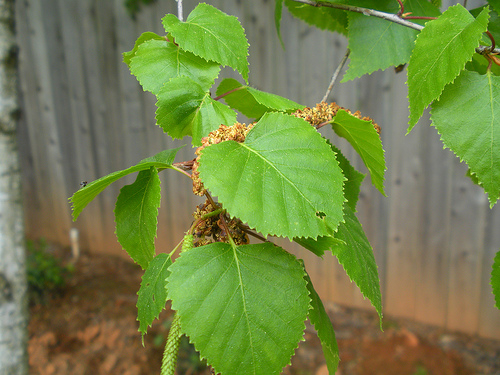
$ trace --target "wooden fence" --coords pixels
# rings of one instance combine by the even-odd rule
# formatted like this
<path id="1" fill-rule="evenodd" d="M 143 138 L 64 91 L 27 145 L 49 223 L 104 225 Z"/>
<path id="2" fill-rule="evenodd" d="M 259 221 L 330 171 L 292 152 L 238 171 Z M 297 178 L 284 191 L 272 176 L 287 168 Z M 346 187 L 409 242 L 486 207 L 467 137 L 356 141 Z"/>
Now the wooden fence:
<path id="1" fill-rule="evenodd" d="M 154 124 L 155 97 L 144 92 L 122 61 L 121 53 L 131 49 L 136 38 L 144 31 L 163 32 L 160 19 L 166 13 L 177 13 L 175 0 L 160 0 L 153 5 L 144 7 L 134 21 L 127 13 L 121 0 L 25 0 L 16 2 L 23 111 L 20 132 L 20 150 L 22 154 L 27 231 L 30 238 L 42 238 L 68 245 L 70 228 L 80 228 L 82 246 L 93 251 L 124 254 L 114 236 L 113 208 L 120 186 L 112 186 L 87 207 L 77 222 L 73 224 L 67 198 L 77 190 L 81 180 L 90 181 L 113 171 L 126 168 L 159 151 L 182 144 L 169 138 Z M 500 247 L 500 209 L 490 210 L 485 195 L 464 176 L 466 168 L 449 150 L 444 150 L 436 132 L 425 118 L 407 137 L 406 75 L 389 69 L 351 82 L 337 84 L 332 98 L 339 104 L 372 117 L 382 126 L 382 138 L 387 158 L 386 199 L 366 180 L 362 188 L 358 215 L 373 246 L 380 273 L 384 307 L 386 316 L 405 317 L 459 331 L 500 339 L 500 312 L 495 309 L 489 279 L 494 254 Z M 344 38 L 312 28 L 284 13 L 282 27 L 285 50 L 281 48 L 274 28 L 273 1 L 212 0 L 207 2 L 239 18 L 245 28 L 250 44 L 250 83 L 254 87 L 281 95 L 309 106 L 321 100 L 331 75 L 345 53 L 347 44 Z M 189 213 L 199 202 L 191 193 L 190 181 L 167 171 L 162 176 L 163 197 L 159 220 L 158 250 L 168 251 L 179 242 L 192 219 Z M 322 298 L 346 305 L 365 308 L 369 306 L 332 256 L 326 255 L 323 260 L 286 242 L 280 242 L 304 259 Z M 339 140 L 339 145 L 358 169 L 366 171 L 348 144 Z M 177 161 L 193 159 L 193 150 L 188 144 L 178 155 Z M 184 0 L 185 17 L 198 1 Z M 224 69 L 222 76 L 239 77 L 230 69 Z"/>

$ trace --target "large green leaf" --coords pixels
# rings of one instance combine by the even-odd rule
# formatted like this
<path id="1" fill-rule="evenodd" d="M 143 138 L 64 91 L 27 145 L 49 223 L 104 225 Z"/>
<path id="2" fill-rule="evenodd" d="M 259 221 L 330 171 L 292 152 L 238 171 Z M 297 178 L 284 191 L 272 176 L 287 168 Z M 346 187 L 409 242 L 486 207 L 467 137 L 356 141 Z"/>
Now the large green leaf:
<path id="1" fill-rule="evenodd" d="M 326 222 L 334 229 L 342 219 L 342 208 L 344 200 L 343 189 L 344 177 L 332 150 L 319 133 L 304 120 L 280 113 L 266 113 L 247 135 L 244 143 L 229 141 L 209 146 L 203 150 L 198 168 L 202 182 L 217 197 L 230 214 L 239 218 L 263 234 L 290 237 L 315 237 L 329 233 Z"/>
<path id="2" fill-rule="evenodd" d="M 210 132 L 216 129 L 222 124 L 229 125 L 233 125 L 236 120 L 236 113 L 228 107 L 221 103 L 212 99 L 209 92 L 203 89 L 198 83 L 187 77 L 180 77 L 172 79 L 164 85 L 158 94 L 156 117 L 157 123 L 167 133 L 173 138 L 182 138 L 185 136 L 191 136 L 193 145 L 200 145 L 202 137 L 206 136 Z"/>
<path id="3" fill-rule="evenodd" d="M 164 39 L 160 40 L 152 39 L 141 44 L 129 64 L 131 73 L 135 75 L 145 90 L 158 94 L 163 85 L 172 78 L 183 76 L 189 77 L 200 85 L 204 90 L 208 90 L 213 84 L 220 71 L 220 66 L 214 62 L 209 62 L 189 52 L 183 50 L 178 46 Z"/>
<path id="4" fill-rule="evenodd" d="M 218 373 L 225 375 L 266 375 L 279 374 L 284 366 L 288 364 L 302 337 L 308 312 L 310 300 L 302 264 L 292 255 L 271 243 L 237 246 L 224 243 L 215 243 L 193 249 L 182 254 L 169 269 L 171 273 L 168 279 L 168 295 L 172 302 L 172 307 L 180 316 L 182 331 L 188 335 L 198 351 Z"/>
<path id="5" fill-rule="evenodd" d="M 437 19 L 427 23 L 422 32 L 418 35 L 408 68 L 408 95 L 410 107 L 410 118 L 408 131 L 410 131 L 417 122 L 426 107 L 433 101 L 439 98 L 445 86 L 456 78 L 464 68 L 466 63 L 471 60 L 482 34 L 486 30 L 488 23 L 488 8 L 485 8 L 475 19 L 462 5 L 458 4 L 449 8 Z"/>
<path id="6" fill-rule="evenodd" d="M 175 42 L 184 50 L 189 51 L 207 60 L 213 61 L 225 66 L 229 66 L 238 71 L 242 75 L 246 82 L 248 82 L 248 63 L 247 59 L 248 51 L 248 44 L 244 30 L 236 17 L 228 15 L 210 5 L 201 2 L 189 15 L 185 22 L 181 22 L 175 15 L 167 14 L 162 20 L 165 30 L 175 38 Z"/>
<path id="7" fill-rule="evenodd" d="M 161 197 L 160 180 L 158 176 L 158 172 L 155 167 L 150 167 L 150 169 L 141 171 L 138 173 L 136 180 L 133 184 L 124 186 L 121 190 L 117 200 L 115 209 L 116 235 L 119 242 L 123 248 L 131 257 L 136 262 L 144 269 L 146 269 L 150 261 L 154 258 L 155 252 L 154 242 L 156 237 L 158 209 L 160 205 Z"/>
<path id="8" fill-rule="evenodd" d="M 73 212 L 73 220 L 75 221 L 78 217 L 83 209 L 101 192 L 112 183 L 125 176 L 132 173 L 150 169 L 150 167 L 154 167 L 160 170 L 168 168 L 172 168 L 172 164 L 176 154 L 183 146 L 178 148 L 170 150 L 165 150 L 151 157 L 145 159 L 136 165 L 124 170 L 117 171 L 102 177 L 88 184 L 76 192 L 69 200 L 72 204 Z"/>
<path id="9" fill-rule="evenodd" d="M 339 355 L 339 351 L 333 327 L 329 317 L 318 294 L 314 288 L 309 276 L 310 275 L 306 275 L 307 284 L 311 299 L 311 306 L 312 308 L 309 312 L 309 320 L 314 325 L 321 343 L 327 367 L 330 374 L 335 374 L 340 360 Z"/>
<path id="10" fill-rule="evenodd" d="M 491 284 L 493 292 L 495 299 L 495 305 L 499 310 L 500 308 L 500 251 L 496 253 L 496 254 L 492 268 L 491 277 Z"/>
<path id="11" fill-rule="evenodd" d="M 167 299 L 166 279 L 169 274 L 169 268 L 172 263 L 171 257 L 168 254 L 162 253 L 152 259 L 144 273 L 138 295 L 137 305 L 138 311 L 139 330 L 143 336 L 147 332 L 147 328 L 151 325 L 154 320 L 158 318 L 159 314 L 165 307 Z"/>
<path id="12" fill-rule="evenodd" d="M 229 106 L 237 110 L 249 118 L 259 118 L 265 113 L 269 111 L 274 111 L 291 112 L 305 107 L 286 98 L 273 94 L 261 91 L 251 87 L 243 85 L 236 80 L 231 78 L 225 78 L 219 85 L 216 93 L 218 96 L 230 92 L 230 94 L 224 96 L 224 99 Z"/>
<path id="13" fill-rule="evenodd" d="M 363 120 L 356 117 L 341 108 L 331 121 L 333 129 L 337 135 L 346 139 L 361 157 L 370 174 L 373 185 L 385 196 L 384 189 L 384 176 L 386 168 L 383 147 L 379 136 L 373 125 L 372 121 Z"/>
<path id="14" fill-rule="evenodd" d="M 294 241 L 316 254 L 329 250 L 335 255 L 349 277 L 358 287 L 365 298 L 368 298 L 377 311 L 382 323 L 382 309 L 381 294 L 377 267 L 371 246 L 365 234 L 361 225 L 352 209 L 346 204 L 344 211 L 344 221 L 340 223 L 336 233 L 332 235 L 320 237 L 316 240 L 310 239 L 294 239 Z"/>
<path id="15" fill-rule="evenodd" d="M 375 17 L 368 17 L 359 13 L 349 12 L 349 39 L 350 59 L 349 67 L 342 80 L 344 82 L 378 70 L 383 70 L 391 66 L 396 66 L 407 63 L 410 58 L 418 31 L 404 26 Z M 412 12 L 412 16 L 439 16 L 439 10 L 426 0 L 411 0 L 405 2 L 405 12 Z M 396 14 L 399 9 L 399 5 L 395 0 L 378 9 L 387 12 Z"/>
<path id="16" fill-rule="evenodd" d="M 467 163 L 472 173 L 488 195 L 490 206 L 494 206 L 500 195 L 500 77 L 491 74 L 481 75 L 475 72 L 463 71 L 453 84 L 447 85 L 440 99 L 432 105 L 431 116 L 432 122 L 440 134 L 444 145 L 452 150 L 459 158 Z"/>
<path id="17" fill-rule="evenodd" d="M 285 4 L 290 12 L 296 17 L 311 25 L 323 30 L 328 30 L 346 35 L 347 33 L 347 16 L 345 11 L 326 7 L 316 7 L 290 0 L 285 0 Z"/>
<path id="18" fill-rule="evenodd" d="M 488 0 L 488 4 L 498 13 L 500 13 L 500 0 Z"/>

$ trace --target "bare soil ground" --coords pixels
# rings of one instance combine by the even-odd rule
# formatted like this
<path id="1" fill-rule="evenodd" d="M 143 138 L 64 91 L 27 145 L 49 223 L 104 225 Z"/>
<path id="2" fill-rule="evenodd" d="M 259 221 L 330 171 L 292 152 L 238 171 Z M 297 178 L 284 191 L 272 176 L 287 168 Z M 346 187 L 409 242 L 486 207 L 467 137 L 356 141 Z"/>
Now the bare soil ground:
<path id="1" fill-rule="evenodd" d="M 31 306 L 29 353 L 30 357 L 30 374 L 49 375 L 113 375 L 136 375 L 159 374 L 163 345 L 172 313 L 168 309 L 163 312 L 145 337 L 145 347 L 142 346 L 136 318 L 136 293 L 140 284 L 142 272 L 140 268 L 120 258 L 84 254 L 76 262 L 74 272 L 64 289 L 45 303 Z M 396 319 L 386 319 L 384 332 L 380 331 L 377 317 L 374 313 L 355 310 L 331 304 L 326 306 L 334 325 L 340 350 L 341 363 L 338 375 L 453 375 L 500 374 L 500 341 L 482 339 Z M 312 326 L 307 326 L 304 339 L 292 360 L 292 366 L 285 368 L 284 375 L 328 375 L 320 345 Z M 178 369 L 178 375 L 210 374 L 210 370 L 198 362 L 196 353 L 186 341 L 181 347 Z"/>

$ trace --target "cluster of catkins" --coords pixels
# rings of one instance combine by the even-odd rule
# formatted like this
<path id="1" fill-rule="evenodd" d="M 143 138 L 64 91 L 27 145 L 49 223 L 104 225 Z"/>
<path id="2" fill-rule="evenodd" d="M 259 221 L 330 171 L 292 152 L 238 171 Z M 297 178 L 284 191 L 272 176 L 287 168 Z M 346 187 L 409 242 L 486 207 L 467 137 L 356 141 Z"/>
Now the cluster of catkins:
<path id="1" fill-rule="evenodd" d="M 254 124 L 247 125 L 236 122 L 233 126 L 220 125 L 218 129 L 209 133 L 207 137 L 202 138 L 202 145 L 194 152 L 197 156 L 193 163 L 192 171 L 193 191 L 196 195 L 203 196 L 206 191 L 200 179 L 198 169 L 200 156 L 204 148 L 214 144 L 217 144 L 225 141 L 232 140 L 240 143 L 244 142 L 247 134 Z M 303 119 L 315 127 L 330 121 L 337 113 L 339 109 L 343 109 L 359 119 L 372 122 L 374 127 L 379 135 L 382 129 L 370 117 L 362 117 L 359 111 L 353 113 L 349 110 L 339 106 L 335 103 L 320 102 L 313 108 L 307 107 L 291 114 L 294 116 Z M 227 234 L 220 220 L 219 214 L 206 219 L 196 227 L 194 234 L 194 245 L 195 247 L 214 242 L 227 242 Z M 242 229 L 242 222 L 238 219 L 234 218 L 227 222 L 231 236 L 236 244 L 245 244 L 249 243 L 247 234 Z M 196 211 L 193 215 L 195 220 L 204 216 L 217 209 L 207 200 L 204 204 L 198 206 Z"/>
<path id="2" fill-rule="evenodd" d="M 221 217 L 220 214 L 208 217 L 196 226 L 193 232 L 193 242 L 194 248 L 215 242 L 228 242 L 228 236 L 224 225 L 221 221 Z M 229 219 L 225 216 L 224 220 L 226 221 L 231 237 L 236 245 L 248 244 L 249 240 L 248 236 L 242 228 L 243 226 L 242 222 L 237 218 Z M 205 216 L 219 208 L 214 206 L 207 199 L 204 203 L 199 205 L 193 215 L 196 220 Z"/>

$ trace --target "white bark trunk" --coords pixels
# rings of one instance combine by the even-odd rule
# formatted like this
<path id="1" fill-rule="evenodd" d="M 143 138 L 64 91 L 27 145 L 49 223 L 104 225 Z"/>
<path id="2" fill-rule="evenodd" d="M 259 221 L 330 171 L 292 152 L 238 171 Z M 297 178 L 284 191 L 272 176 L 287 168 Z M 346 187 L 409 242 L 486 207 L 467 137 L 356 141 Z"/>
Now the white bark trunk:
<path id="1" fill-rule="evenodd" d="M 17 66 L 14 21 L 14 0 L 0 0 L 0 374 L 11 375 L 28 375 L 27 340 L 27 323 L 28 319 L 27 300 L 27 291 L 23 212 L 21 200 L 21 179 L 16 136 L 18 111 L 17 82 Z"/>

